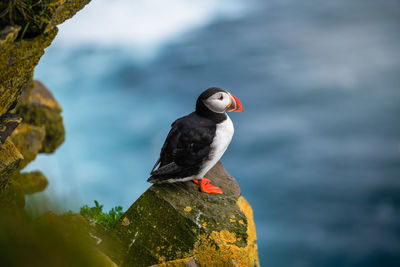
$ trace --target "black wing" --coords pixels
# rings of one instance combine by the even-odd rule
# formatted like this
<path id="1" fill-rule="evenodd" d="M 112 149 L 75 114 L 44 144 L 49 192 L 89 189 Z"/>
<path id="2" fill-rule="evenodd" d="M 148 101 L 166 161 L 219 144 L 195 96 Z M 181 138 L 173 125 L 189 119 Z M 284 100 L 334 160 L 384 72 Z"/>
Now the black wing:
<path id="1" fill-rule="evenodd" d="M 216 126 L 207 119 L 198 116 L 194 114 L 192 114 L 177 120 L 171 125 L 171 129 L 161 150 L 160 157 L 157 161 L 151 173 L 152 176 L 147 180 L 150 182 L 156 182 L 166 180 L 172 178 L 181 178 L 197 174 L 201 167 L 203 160 L 208 157 L 210 150 L 210 146 L 214 137 Z M 159 163 L 160 167 L 156 170 L 154 170 Z"/>

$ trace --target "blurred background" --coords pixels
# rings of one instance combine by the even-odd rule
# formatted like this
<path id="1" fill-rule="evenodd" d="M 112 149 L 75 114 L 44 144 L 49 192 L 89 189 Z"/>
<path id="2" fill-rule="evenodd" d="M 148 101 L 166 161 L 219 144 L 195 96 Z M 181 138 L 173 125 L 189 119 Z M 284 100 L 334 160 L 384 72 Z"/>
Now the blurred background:
<path id="1" fill-rule="evenodd" d="M 229 90 L 242 101 L 245 112 L 230 115 L 235 125 L 235 136 L 222 161 L 228 171 L 238 180 L 243 194 L 253 206 L 257 231 L 261 266 L 303 267 L 312 266 L 400 266 L 400 87 L 400 1 L 346 0 L 327 1 L 305 0 L 169 0 L 94 0 L 71 20 L 61 25 L 58 36 L 42 58 L 34 76 L 48 86 L 62 106 L 67 140 L 52 156 L 40 155 L 27 169 L 40 169 L 49 177 L 50 185 L 45 192 L 28 197 L 28 205 L 36 198 L 51 198 L 61 204 L 64 209 L 78 211 L 81 206 L 97 200 L 107 209 L 120 204 L 126 209 L 151 185 L 145 182 L 172 123 L 177 118 L 193 111 L 196 98 L 207 87 L 218 86 Z"/>

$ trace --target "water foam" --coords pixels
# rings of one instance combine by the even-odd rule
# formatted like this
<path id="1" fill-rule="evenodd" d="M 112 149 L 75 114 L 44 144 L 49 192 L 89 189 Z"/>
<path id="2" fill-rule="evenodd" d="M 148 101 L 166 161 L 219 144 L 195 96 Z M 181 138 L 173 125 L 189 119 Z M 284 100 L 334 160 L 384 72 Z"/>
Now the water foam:
<path id="1" fill-rule="evenodd" d="M 193 0 L 189 1 L 181 0 L 172 0 L 168 1 L 154 0 L 139 0 L 135 1 L 127 0 L 115 0 L 111 2 L 107 0 L 97 0 L 92 2 L 87 6 L 72 19 L 60 25 L 60 31 L 53 46 L 61 46 L 96 45 L 106 46 L 123 45 L 141 50 L 153 50 L 158 48 L 167 42 L 174 39 L 180 35 L 193 29 L 205 26 L 215 20 L 221 18 L 230 19 L 239 17 L 244 13 L 245 7 L 243 0 Z"/>

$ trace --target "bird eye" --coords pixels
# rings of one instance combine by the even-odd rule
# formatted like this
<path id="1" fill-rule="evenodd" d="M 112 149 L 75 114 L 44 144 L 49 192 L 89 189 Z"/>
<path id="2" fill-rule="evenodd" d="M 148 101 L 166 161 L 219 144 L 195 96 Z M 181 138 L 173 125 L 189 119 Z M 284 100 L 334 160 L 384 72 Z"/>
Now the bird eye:
<path id="1" fill-rule="evenodd" d="M 218 99 L 222 101 L 223 100 L 223 96 L 222 93 Z"/>

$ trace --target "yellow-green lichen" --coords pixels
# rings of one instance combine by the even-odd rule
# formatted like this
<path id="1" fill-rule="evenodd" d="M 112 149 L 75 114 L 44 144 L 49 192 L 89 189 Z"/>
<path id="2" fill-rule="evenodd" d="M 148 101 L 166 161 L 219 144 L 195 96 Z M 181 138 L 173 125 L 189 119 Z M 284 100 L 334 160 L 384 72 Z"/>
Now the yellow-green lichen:
<path id="1" fill-rule="evenodd" d="M 41 34 L 41 33 L 50 31 L 57 25 L 70 18 L 85 5 L 91 0 L 29 0 L 31 1 L 23 0 L 2 0 L 0 3 L 0 8 L 1 12 L 0 17 L 0 27 L 7 25 L 19 25 L 22 29 L 20 34 L 20 38 L 31 38 Z"/>
<path id="2" fill-rule="evenodd" d="M 17 175 L 13 179 L 13 183 L 14 185 L 18 184 L 21 188 L 24 194 L 31 194 L 42 191 L 46 188 L 48 184 L 48 180 L 47 179 L 42 172 L 38 171 L 34 171 L 26 173 L 21 173 Z"/>
<path id="3" fill-rule="evenodd" d="M 24 158 L 20 166 L 21 169 L 27 165 L 30 162 L 35 159 L 37 155 L 42 147 L 42 143 L 45 137 L 45 131 L 44 127 L 40 127 L 24 123 L 22 123 L 14 130 L 11 136 L 11 139 L 23 156 Z"/>
<path id="4" fill-rule="evenodd" d="M 43 54 L 45 49 L 51 42 L 54 38 L 58 30 L 54 29 L 45 34 L 40 35 L 32 39 L 27 40 L 11 41 L 13 39 L 5 37 L 6 42 L 2 43 L 2 47 L 0 55 L 0 115 L 5 113 L 17 99 L 21 94 L 24 88 L 29 85 L 32 78 L 34 68 Z M 15 31 L 8 34 L 15 35 Z"/>
<path id="5" fill-rule="evenodd" d="M 0 51 L 2 51 L 3 47 L 5 47 L 16 39 L 21 28 L 22 27 L 18 26 L 14 25 L 16 26 L 8 26 L 3 29 L 0 30 Z"/>
<path id="6" fill-rule="evenodd" d="M 152 267 L 181 267 L 196 266 L 195 259 L 194 261 L 193 257 L 189 257 L 187 258 L 186 258 L 164 262 L 160 264 L 153 265 Z"/>
<path id="7" fill-rule="evenodd" d="M 1 147 L 0 145 L 0 186 L 2 185 L 1 184 L 7 182 L 7 178 L 11 176 L 18 168 L 23 158 L 22 154 L 21 154 L 10 139 L 6 139 L 6 141 Z"/>
<path id="8" fill-rule="evenodd" d="M 203 234 L 199 235 L 193 249 L 183 258 L 162 262 L 165 258 L 159 256 L 159 260 L 163 263 L 153 265 L 158 267 L 165 266 L 165 267 L 208 266 L 237 266 L 250 267 L 259 266 L 256 241 L 256 235 L 251 206 L 248 203 L 243 197 L 240 197 L 237 202 L 238 207 L 245 213 L 247 220 L 247 235 L 248 233 L 247 245 L 243 247 L 235 244 L 242 238 L 227 229 L 219 231 L 213 231 L 209 234 Z M 160 251 L 160 247 L 156 247 L 156 252 Z"/>
<path id="9" fill-rule="evenodd" d="M 56 148 L 64 141 L 65 135 L 65 131 L 61 114 L 61 108 L 48 89 L 39 81 L 34 81 L 33 87 L 26 88 L 23 93 L 21 100 L 17 108 L 17 113 L 22 117 L 24 122 L 40 127 L 45 128 L 45 135 L 40 152 L 50 153 L 55 151 Z"/>
<path id="10" fill-rule="evenodd" d="M 53 0 L 49 3 L 49 7 L 53 10 L 53 15 L 49 21 L 47 21 L 47 26 L 45 30 L 45 32 L 50 31 L 52 28 L 70 18 L 73 16 L 87 4 L 91 1 L 89 0 Z"/>
<path id="11" fill-rule="evenodd" d="M 254 224 L 252 211 L 251 207 L 243 197 L 240 197 L 237 202 L 239 207 L 245 214 L 247 218 L 247 235 L 248 233 L 247 244 L 245 247 L 240 247 L 235 244 L 239 238 L 233 233 L 228 230 L 214 231 L 210 235 L 205 234 L 201 235 L 195 245 L 194 252 L 195 258 L 201 267 L 202 266 L 259 266 L 259 263 L 257 251 L 255 226 Z"/>

